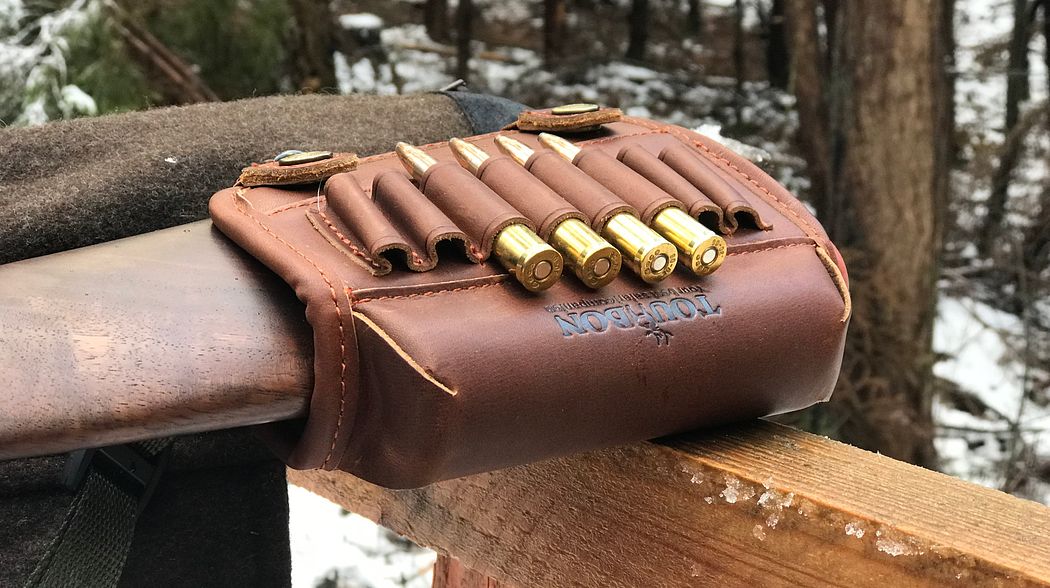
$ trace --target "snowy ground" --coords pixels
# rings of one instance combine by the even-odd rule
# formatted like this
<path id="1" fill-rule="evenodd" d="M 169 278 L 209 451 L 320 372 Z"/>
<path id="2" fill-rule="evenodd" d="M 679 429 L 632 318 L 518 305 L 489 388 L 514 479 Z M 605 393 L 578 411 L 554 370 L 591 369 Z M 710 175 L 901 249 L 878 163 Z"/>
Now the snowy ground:
<path id="1" fill-rule="evenodd" d="M 431 586 L 433 564 L 436 558 L 435 552 L 417 547 L 362 517 L 344 511 L 338 506 L 301 488 L 290 486 L 289 493 L 293 588 L 312 588 L 319 585 L 325 588 L 427 588 Z"/>

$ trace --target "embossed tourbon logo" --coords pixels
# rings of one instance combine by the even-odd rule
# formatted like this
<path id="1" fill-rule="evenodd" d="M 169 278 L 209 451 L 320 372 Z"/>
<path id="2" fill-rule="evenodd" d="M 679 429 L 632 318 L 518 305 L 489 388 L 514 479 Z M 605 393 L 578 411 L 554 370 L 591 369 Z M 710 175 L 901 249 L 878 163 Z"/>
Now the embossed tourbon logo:
<path id="1" fill-rule="evenodd" d="M 545 307 L 564 337 L 574 337 L 605 333 L 616 330 L 636 329 L 646 337 L 654 340 L 657 346 L 669 345 L 674 335 L 671 326 L 677 322 L 686 322 L 720 316 L 722 312 L 721 306 L 711 300 L 710 295 L 698 286 L 682 287 L 622 294 L 605 298 L 587 299 L 569 303 L 549 305 Z"/>

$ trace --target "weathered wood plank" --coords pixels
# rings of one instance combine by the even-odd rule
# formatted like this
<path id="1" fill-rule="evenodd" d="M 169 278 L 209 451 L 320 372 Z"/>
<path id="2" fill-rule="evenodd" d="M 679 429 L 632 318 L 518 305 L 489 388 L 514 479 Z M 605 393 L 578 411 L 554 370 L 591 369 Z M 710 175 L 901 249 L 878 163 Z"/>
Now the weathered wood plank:
<path id="1" fill-rule="evenodd" d="M 440 555 L 434 565 L 432 588 L 510 588 L 509 586 L 476 571 L 468 568 L 456 559 L 446 555 Z"/>
<path id="2" fill-rule="evenodd" d="M 1045 507 L 825 439 L 769 423 L 761 423 L 596 452 L 446 482 L 412 491 L 388 491 L 339 472 L 289 471 L 290 480 L 425 545 L 456 557 L 468 568 L 514 586 L 771 586 L 1050 585 L 1050 509 Z"/>

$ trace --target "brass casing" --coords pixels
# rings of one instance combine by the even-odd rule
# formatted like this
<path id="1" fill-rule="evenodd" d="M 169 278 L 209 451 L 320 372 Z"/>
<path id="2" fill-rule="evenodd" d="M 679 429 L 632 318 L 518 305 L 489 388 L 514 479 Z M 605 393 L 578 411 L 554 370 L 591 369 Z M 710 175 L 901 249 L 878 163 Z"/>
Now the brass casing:
<path id="1" fill-rule="evenodd" d="M 548 133 L 539 133 L 538 138 L 541 144 L 554 151 L 566 161 L 573 162 L 576 156 L 580 153 L 581 149 L 569 141 L 558 136 Z"/>
<path id="2" fill-rule="evenodd" d="M 497 135 L 494 140 L 498 148 L 504 153 L 512 158 L 519 164 L 524 166 L 535 151 L 518 141 L 502 135 Z"/>
<path id="3" fill-rule="evenodd" d="M 437 162 L 433 157 L 416 147 L 404 142 L 398 142 L 395 147 L 395 152 L 402 164 L 409 172 L 415 180 L 419 180 L 431 166 L 435 165 Z"/>
<path id="4" fill-rule="evenodd" d="M 652 222 L 652 228 L 676 246 L 682 254 L 682 258 L 692 272 L 701 276 L 710 274 L 719 268 L 726 257 L 727 247 L 725 240 L 700 223 L 683 210 L 676 208 L 667 208 L 656 215 Z"/>
<path id="5" fill-rule="evenodd" d="M 488 154 L 477 146 L 457 138 L 452 138 L 449 142 L 450 147 L 457 160 L 463 167 L 476 174 L 483 163 L 489 158 Z"/>
<path id="6" fill-rule="evenodd" d="M 648 283 L 656 283 L 670 276 L 677 264 L 677 250 L 673 245 L 643 223 L 637 218 L 627 213 L 621 213 L 613 216 L 606 224 L 601 233 L 623 254 L 623 263 Z"/>
<path id="7" fill-rule="evenodd" d="M 570 268 L 580 281 L 590 288 L 601 288 L 614 280 L 620 271 L 622 260 L 620 252 L 579 219 L 571 218 L 560 222 L 550 235 L 550 242 L 564 257 L 566 265 Z"/>
<path id="8" fill-rule="evenodd" d="M 557 282 L 563 271 L 563 259 L 561 255 L 526 226 L 518 224 L 512 224 L 501 230 L 496 237 L 493 253 L 526 289 L 535 292 L 546 290 Z"/>
<path id="9" fill-rule="evenodd" d="M 576 276 L 588 287 L 599 288 L 611 282 L 618 274 L 622 261 L 620 253 L 579 219 L 567 219 L 555 226 L 550 235 L 551 244 L 562 255 L 565 266 L 571 268 Z M 456 158 L 462 166 L 475 173 L 489 156 L 485 151 L 469 143 L 453 137 L 449 143 Z M 528 148 L 515 141 L 510 140 L 524 149 Z M 531 152 L 523 160 L 531 156 Z"/>

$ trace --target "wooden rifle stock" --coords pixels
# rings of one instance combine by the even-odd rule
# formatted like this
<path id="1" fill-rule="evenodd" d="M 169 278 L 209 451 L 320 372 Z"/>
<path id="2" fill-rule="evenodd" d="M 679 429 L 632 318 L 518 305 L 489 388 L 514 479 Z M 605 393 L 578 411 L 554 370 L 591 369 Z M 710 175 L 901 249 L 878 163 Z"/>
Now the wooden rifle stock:
<path id="1" fill-rule="evenodd" d="M 305 415 L 312 386 L 312 331 L 304 319 L 303 306 L 285 283 L 234 245 L 206 221 L 103 244 L 0 266 L 0 459 L 49 454 L 151 438 L 271 422 Z"/>

